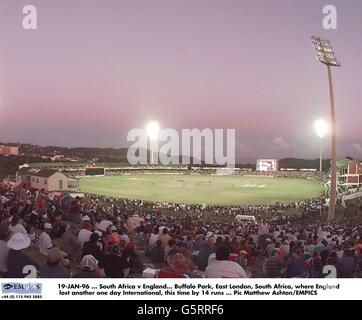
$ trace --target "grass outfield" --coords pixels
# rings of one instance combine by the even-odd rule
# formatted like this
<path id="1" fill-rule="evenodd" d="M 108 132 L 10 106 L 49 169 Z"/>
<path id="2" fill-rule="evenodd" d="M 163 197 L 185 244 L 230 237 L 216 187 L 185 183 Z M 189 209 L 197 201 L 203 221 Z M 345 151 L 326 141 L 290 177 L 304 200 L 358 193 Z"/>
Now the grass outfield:
<path id="1" fill-rule="evenodd" d="M 169 202 L 180 203 L 234 205 L 257 204 L 274 204 L 277 202 L 286 203 L 298 201 L 318 196 L 324 191 L 323 187 L 318 181 L 292 178 L 249 177 L 231 176 L 178 175 L 163 175 L 131 175 L 96 177 L 86 177 L 80 179 L 80 190 L 84 192 L 121 198 L 138 199 L 162 202 Z"/>

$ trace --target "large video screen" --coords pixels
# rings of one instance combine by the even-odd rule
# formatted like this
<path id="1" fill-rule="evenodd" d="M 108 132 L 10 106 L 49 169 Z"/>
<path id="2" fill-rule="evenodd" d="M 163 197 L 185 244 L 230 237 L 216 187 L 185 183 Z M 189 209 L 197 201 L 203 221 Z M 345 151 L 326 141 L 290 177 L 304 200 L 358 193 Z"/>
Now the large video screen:
<path id="1" fill-rule="evenodd" d="M 278 169 L 278 160 L 272 159 L 258 159 L 257 161 L 256 170 L 259 172 L 270 172 L 277 171 Z"/>

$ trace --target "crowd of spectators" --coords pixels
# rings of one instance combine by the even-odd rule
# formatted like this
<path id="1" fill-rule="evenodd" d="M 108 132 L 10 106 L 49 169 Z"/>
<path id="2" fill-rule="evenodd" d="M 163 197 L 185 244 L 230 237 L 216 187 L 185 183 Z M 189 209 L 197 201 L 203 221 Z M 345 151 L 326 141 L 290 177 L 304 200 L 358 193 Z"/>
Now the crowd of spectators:
<path id="1" fill-rule="evenodd" d="M 362 273 L 362 227 L 357 223 L 341 222 L 323 222 L 323 197 L 290 204 L 278 204 L 271 206 L 247 206 L 239 207 L 183 205 L 168 203 L 160 204 L 149 202 L 117 199 L 88 195 L 84 198 L 72 198 L 68 195 L 54 196 L 43 191 L 32 193 L 24 187 L 15 190 L 10 187 L 2 187 L 0 191 L 0 274 L 4 277 L 18 278 L 31 274 L 40 277 L 53 278 L 79 277 L 83 278 L 100 277 L 116 278 L 145 276 L 150 274 L 160 278 L 171 277 L 244 278 L 249 277 L 285 278 L 304 277 L 320 278 L 325 276 L 342 278 L 360 277 Z M 257 216 L 256 221 L 234 219 L 240 214 Z M 206 219 L 211 211 L 215 214 L 227 219 Z M 37 261 L 30 248 L 44 258 L 45 262 Z M 261 215 L 267 212 L 270 216 L 266 219 Z M 296 213 L 287 213 L 293 208 Z"/>

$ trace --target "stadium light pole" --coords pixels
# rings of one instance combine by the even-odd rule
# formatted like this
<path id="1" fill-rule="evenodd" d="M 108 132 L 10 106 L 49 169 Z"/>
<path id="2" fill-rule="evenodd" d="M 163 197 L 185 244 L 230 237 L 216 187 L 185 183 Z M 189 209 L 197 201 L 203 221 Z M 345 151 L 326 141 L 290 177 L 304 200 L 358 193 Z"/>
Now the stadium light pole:
<path id="1" fill-rule="evenodd" d="M 151 164 L 154 164 L 154 153 L 155 145 L 156 145 L 158 141 L 160 128 L 158 122 L 156 121 L 152 121 L 148 123 L 146 127 L 146 131 L 150 141 L 150 146 L 151 160 Z"/>
<path id="2" fill-rule="evenodd" d="M 317 134 L 320 139 L 320 172 L 322 175 L 323 169 L 323 139 L 325 136 L 328 130 L 328 128 L 326 122 L 322 120 L 318 120 L 317 122 L 316 120 L 315 126 Z"/>
<path id="3" fill-rule="evenodd" d="M 322 63 L 327 66 L 328 73 L 329 87 L 330 100 L 331 114 L 331 133 L 332 153 L 331 174 L 330 197 L 330 203 L 329 207 L 328 220 L 330 221 L 335 219 L 336 208 L 337 186 L 337 156 L 336 133 L 336 116 L 334 94 L 333 82 L 332 77 L 332 67 L 339 67 L 342 65 L 337 60 L 334 53 L 330 40 L 324 40 L 316 36 L 312 36 L 312 42 L 315 48 L 317 55 L 318 60 Z"/>

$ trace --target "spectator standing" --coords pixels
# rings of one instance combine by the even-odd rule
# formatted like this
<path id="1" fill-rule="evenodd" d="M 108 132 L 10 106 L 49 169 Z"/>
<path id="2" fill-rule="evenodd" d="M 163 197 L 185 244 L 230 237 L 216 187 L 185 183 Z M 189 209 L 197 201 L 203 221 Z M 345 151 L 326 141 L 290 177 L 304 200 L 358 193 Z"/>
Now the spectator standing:
<path id="1" fill-rule="evenodd" d="M 353 251 L 351 250 L 346 249 L 344 252 L 343 257 L 339 262 L 341 272 L 341 276 L 344 278 L 351 278 L 354 274 L 356 270 L 356 263 L 354 258 L 353 257 Z"/>
<path id="2" fill-rule="evenodd" d="M 79 261 L 78 259 L 80 258 L 81 252 L 81 247 L 79 243 L 77 241 L 77 236 L 78 230 L 76 225 L 72 225 L 67 227 L 66 231 L 63 235 L 61 240 L 60 249 L 65 252 L 66 252 L 68 258 L 73 261 Z"/>
<path id="3" fill-rule="evenodd" d="M 120 250 L 118 246 L 114 244 L 113 243 L 110 247 L 110 254 L 106 255 L 104 259 L 104 269 L 105 273 L 108 278 L 124 278 L 124 269 L 129 268 L 129 264 L 127 262 L 120 254 Z"/>
<path id="4" fill-rule="evenodd" d="M 258 239 L 259 243 L 262 247 L 263 249 L 265 241 L 265 240 L 267 236 L 269 233 L 269 224 L 265 221 L 267 220 L 262 220 L 262 221 L 259 226 L 258 233 Z"/>
<path id="5" fill-rule="evenodd" d="M 160 263 L 164 262 L 164 255 L 165 251 L 163 247 L 162 248 L 162 243 L 159 239 L 154 246 L 150 249 L 150 258 L 153 263 Z"/>
<path id="6" fill-rule="evenodd" d="M 91 219 L 87 216 L 85 216 L 81 225 L 81 230 L 79 231 L 78 238 L 77 240 L 81 247 L 82 248 L 85 242 L 89 241 L 92 233 L 91 229 L 92 229 L 90 224 L 88 221 Z"/>
<path id="7" fill-rule="evenodd" d="M 281 278 L 282 276 L 282 271 L 284 267 L 284 263 L 283 262 L 279 257 L 279 250 L 275 248 L 271 256 L 266 259 L 263 268 L 265 275 L 266 278 Z"/>
<path id="8" fill-rule="evenodd" d="M 39 239 L 39 251 L 42 255 L 47 256 L 48 254 L 48 250 L 52 248 L 53 246 L 50 234 L 52 230 L 52 225 L 49 223 L 45 223 L 43 232 L 40 234 Z"/>
<path id="9" fill-rule="evenodd" d="M 161 240 L 163 247 L 166 247 L 168 244 L 169 240 L 173 239 L 172 238 L 169 234 L 167 228 L 163 228 L 162 233 L 162 234 L 159 239 Z"/>
<path id="10" fill-rule="evenodd" d="M 304 261 L 301 250 L 298 247 L 292 254 L 290 258 L 287 263 L 286 277 L 288 278 L 292 278 L 301 277 L 303 269 Z"/>
<path id="11" fill-rule="evenodd" d="M 96 232 L 95 232 L 91 234 L 90 239 L 90 240 L 84 243 L 82 253 L 82 257 L 86 255 L 91 255 L 96 258 L 101 269 L 103 265 L 104 256 L 102 251 L 98 244 L 99 236 L 100 235 Z"/>

